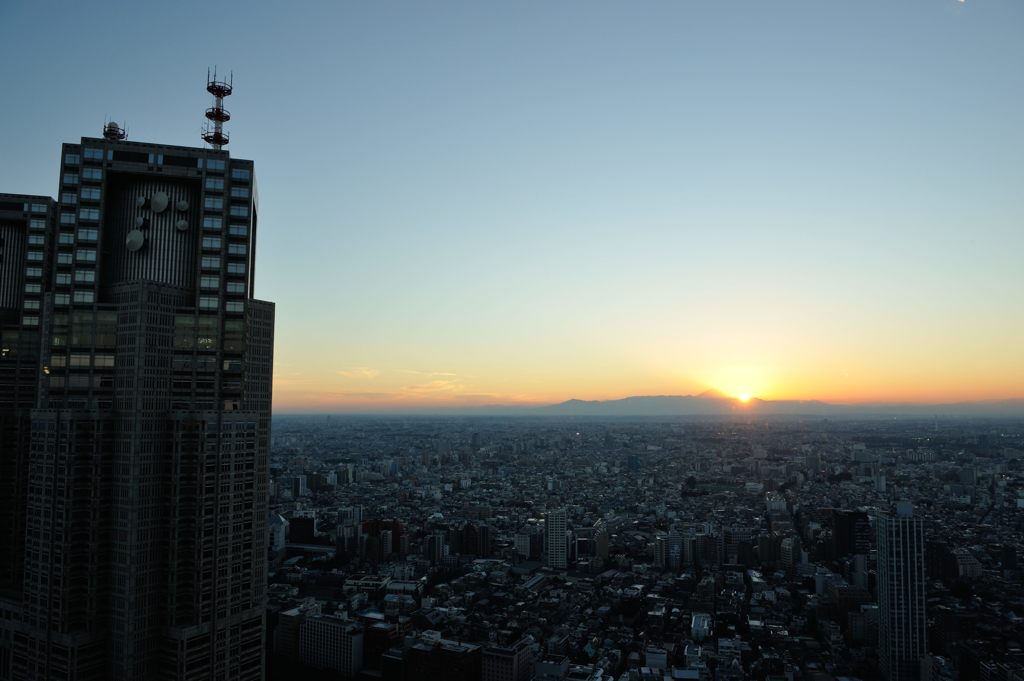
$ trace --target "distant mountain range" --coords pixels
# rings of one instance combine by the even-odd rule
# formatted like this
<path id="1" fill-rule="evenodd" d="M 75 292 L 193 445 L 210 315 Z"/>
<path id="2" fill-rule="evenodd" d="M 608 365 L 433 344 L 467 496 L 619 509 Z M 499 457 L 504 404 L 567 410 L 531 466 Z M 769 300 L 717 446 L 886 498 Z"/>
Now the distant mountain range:
<path id="1" fill-rule="evenodd" d="M 556 404 L 537 406 L 492 405 L 435 407 L 392 410 L 348 412 L 354 416 L 430 416 L 439 417 L 462 416 L 497 417 L 562 417 L 641 418 L 759 416 L 774 417 L 853 418 L 873 419 L 886 418 L 973 418 L 1024 419 L 1024 399 L 936 404 L 894 403 L 833 404 L 815 400 L 767 400 L 752 398 L 747 402 L 710 390 L 697 395 L 669 396 L 635 396 L 611 400 L 586 400 L 572 399 Z"/>
<path id="2" fill-rule="evenodd" d="M 753 415 L 778 416 L 856 417 L 931 416 L 1006 418 L 1024 418 L 1024 399 L 939 404 L 883 403 L 855 404 L 831 404 L 815 400 L 764 400 L 752 397 L 747 403 L 711 390 L 697 395 L 675 396 L 636 396 L 613 400 L 593 401 L 571 399 L 561 403 L 530 409 L 534 414 L 556 416 L 640 417 Z"/>

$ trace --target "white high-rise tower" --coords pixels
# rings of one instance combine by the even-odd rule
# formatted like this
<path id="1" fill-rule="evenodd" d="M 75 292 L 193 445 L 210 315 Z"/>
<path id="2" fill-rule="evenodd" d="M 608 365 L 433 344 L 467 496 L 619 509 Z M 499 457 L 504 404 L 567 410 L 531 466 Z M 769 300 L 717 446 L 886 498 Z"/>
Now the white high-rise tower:
<path id="1" fill-rule="evenodd" d="M 545 521 L 545 565 L 555 569 L 567 569 L 567 542 L 566 538 L 567 522 L 566 510 L 562 508 L 549 511 Z"/>
<path id="2" fill-rule="evenodd" d="M 899 502 L 894 513 L 880 513 L 876 515 L 878 571 L 879 631 L 879 653 L 883 672 L 890 681 L 917 681 L 920 657 L 926 652 L 926 572 L 923 524 L 920 518 L 914 518 L 910 502 Z"/>

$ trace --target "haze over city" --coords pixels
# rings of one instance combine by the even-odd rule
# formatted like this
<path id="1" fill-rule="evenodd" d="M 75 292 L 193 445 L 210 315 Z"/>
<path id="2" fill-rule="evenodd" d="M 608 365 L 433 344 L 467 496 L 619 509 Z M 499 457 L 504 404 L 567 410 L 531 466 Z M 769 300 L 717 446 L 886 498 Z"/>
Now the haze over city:
<path id="1" fill-rule="evenodd" d="M 202 97 L 194 85 L 212 62 L 234 71 L 232 153 L 259 159 L 262 206 L 257 295 L 278 302 L 274 386 L 276 411 L 371 411 L 475 405 L 514 405 L 717 390 L 727 395 L 840 402 L 949 402 L 1019 398 L 1024 381 L 1022 151 L 1024 8 L 1019 2 L 631 3 L 198 3 L 150 4 L 5 2 L 0 9 L 0 58 L 25 67 L 3 71 L 4 92 L 33 94 L 5 100 L 0 157 L 26 159 L 0 168 L 0 183 L 9 191 L 40 194 L 54 191 L 52 159 L 36 152 L 113 120 L 126 122 L 131 138 L 195 145 Z M 174 44 L 179 52 L 170 60 L 152 44 Z"/>

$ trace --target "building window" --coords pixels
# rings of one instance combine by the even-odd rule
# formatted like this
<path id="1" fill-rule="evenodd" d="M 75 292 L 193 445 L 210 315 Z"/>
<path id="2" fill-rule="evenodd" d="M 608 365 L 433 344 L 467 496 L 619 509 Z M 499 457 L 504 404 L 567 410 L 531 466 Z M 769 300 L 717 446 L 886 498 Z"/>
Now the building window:
<path id="1" fill-rule="evenodd" d="M 225 161 L 216 159 L 206 159 L 205 164 L 206 169 L 212 171 L 224 171 L 225 167 Z M 200 159 L 200 167 L 202 167 L 203 159 Z"/>
<path id="2" fill-rule="evenodd" d="M 81 177 L 86 180 L 98 181 L 102 179 L 102 169 L 92 167 L 82 168 Z"/>
<path id="3" fill-rule="evenodd" d="M 102 149 L 90 148 L 85 148 L 83 152 L 83 157 L 87 160 L 103 160 L 103 153 Z"/>
<path id="4" fill-rule="evenodd" d="M 77 204 L 78 195 L 72 192 L 64 192 L 61 196 L 61 202 L 65 204 Z"/>
<path id="5" fill-rule="evenodd" d="M 58 236 L 58 243 L 62 245 L 72 245 L 75 241 L 74 234 L 70 232 L 61 232 Z"/>
<path id="6" fill-rule="evenodd" d="M 68 366 L 74 368 L 90 367 L 90 355 L 83 353 L 72 353 L 68 359 Z"/>
<path id="7" fill-rule="evenodd" d="M 233 313 L 240 313 L 244 311 L 244 303 L 241 301 L 226 301 L 225 308 L 226 312 Z"/>
<path id="8" fill-rule="evenodd" d="M 96 249 L 85 249 L 81 248 L 77 250 L 77 260 L 81 262 L 96 262 Z"/>
<path id="9" fill-rule="evenodd" d="M 31 204 L 31 212 L 40 213 L 45 213 L 49 210 L 46 204 Z"/>
<path id="10" fill-rule="evenodd" d="M 245 199 L 249 198 L 250 194 L 250 189 L 246 186 L 232 186 L 230 194 L 232 198 L 240 198 Z"/>
<path id="11" fill-rule="evenodd" d="M 217 256 L 203 256 L 201 261 L 201 265 L 202 269 L 220 269 L 220 258 Z"/>
<path id="12" fill-rule="evenodd" d="M 202 240 L 202 248 L 207 249 L 221 249 L 222 243 L 220 237 L 205 236 Z"/>
<path id="13" fill-rule="evenodd" d="M 29 251 L 27 254 L 27 260 L 30 262 L 43 262 L 43 253 L 40 251 Z"/>
<path id="14" fill-rule="evenodd" d="M 59 222 L 63 225 L 67 225 L 76 224 L 75 215 L 72 213 L 68 213 L 64 212 L 66 213 L 61 213 Z"/>
<path id="15" fill-rule="evenodd" d="M 70 304 L 70 295 L 66 293 L 59 293 L 54 295 L 54 301 L 55 305 L 60 306 L 66 306 Z"/>
<path id="16" fill-rule="evenodd" d="M 94 366 L 98 368 L 110 368 L 114 366 L 114 354 L 96 354 L 94 360 Z"/>
<path id="17" fill-rule="evenodd" d="M 245 274 L 245 263 L 228 263 L 227 270 L 228 274 Z"/>
<path id="18" fill-rule="evenodd" d="M 80 228 L 77 232 L 77 236 L 78 240 L 83 241 L 96 241 L 98 238 L 98 230 L 90 228 Z"/>
<path id="19" fill-rule="evenodd" d="M 200 278 L 200 287 L 204 289 L 215 289 L 219 288 L 219 277 L 213 276 L 205 275 Z"/>
<path id="20" fill-rule="evenodd" d="M 66 165 L 80 165 L 80 156 L 75 153 L 66 153 L 65 156 L 64 161 Z"/>
<path id="21" fill-rule="evenodd" d="M 80 191 L 81 199 L 86 200 L 94 200 L 98 201 L 100 199 L 101 193 L 100 189 L 96 187 L 83 187 Z"/>
<path id="22" fill-rule="evenodd" d="M 40 304 L 39 300 L 35 299 L 27 299 L 23 301 L 23 306 L 25 310 L 32 310 L 36 311 L 40 309 Z"/>
<path id="23" fill-rule="evenodd" d="M 56 274 L 56 285 L 71 285 L 71 274 L 66 272 L 62 272 Z"/>
<path id="24" fill-rule="evenodd" d="M 25 273 L 27 278 L 40 278 L 42 275 L 42 268 L 38 267 L 26 267 Z"/>
<path id="25" fill-rule="evenodd" d="M 39 234 L 30 234 L 28 237 L 28 245 L 36 245 L 40 246 L 44 245 L 45 239 L 43 235 Z"/>
<path id="26" fill-rule="evenodd" d="M 233 168 L 231 174 L 232 180 L 239 180 L 248 181 L 251 176 L 250 170 L 243 168 Z"/>
<path id="27" fill-rule="evenodd" d="M 23 316 L 23 325 L 25 326 L 34 327 L 39 325 L 39 318 L 36 316 Z"/>
<path id="28" fill-rule="evenodd" d="M 217 310 L 219 303 L 219 298 L 215 296 L 200 296 L 199 301 L 199 309 L 205 311 Z"/>
<path id="29" fill-rule="evenodd" d="M 205 181 L 205 187 L 207 190 L 222 191 L 224 188 L 224 179 L 216 177 L 207 177 Z"/>
<path id="30" fill-rule="evenodd" d="M 204 199 L 204 208 L 208 210 L 223 210 L 223 199 L 219 197 L 207 196 Z"/>
<path id="31" fill-rule="evenodd" d="M 51 356 L 49 365 L 52 367 L 65 367 L 67 358 L 65 355 L 56 354 Z"/>
<path id="32" fill-rule="evenodd" d="M 41 285 L 37 283 L 27 283 L 25 286 L 25 293 L 29 294 L 33 294 L 33 293 L 37 294 L 41 292 Z"/>
<path id="33" fill-rule="evenodd" d="M 73 258 L 71 252 L 64 252 L 58 253 L 56 261 L 58 265 L 68 265 L 72 264 Z"/>
<path id="34" fill-rule="evenodd" d="M 96 274 L 95 270 L 83 269 L 78 269 L 75 273 L 75 281 L 78 283 L 95 283 Z"/>
<path id="35" fill-rule="evenodd" d="M 29 225 L 30 229 L 39 230 L 45 230 L 47 226 L 47 221 L 42 219 L 30 219 Z"/>
<path id="36" fill-rule="evenodd" d="M 228 282 L 226 289 L 228 293 L 236 294 L 240 294 L 245 293 L 245 282 Z"/>
<path id="37" fill-rule="evenodd" d="M 248 236 L 248 226 L 243 224 L 231 224 L 229 227 L 229 236 L 244 237 Z"/>
<path id="38" fill-rule="evenodd" d="M 247 251 L 247 244 L 239 244 L 231 243 L 228 247 L 228 251 L 229 255 L 245 255 Z"/>
<path id="39" fill-rule="evenodd" d="M 74 293 L 74 303 L 94 303 L 94 291 L 88 290 L 76 290 Z"/>
<path id="40" fill-rule="evenodd" d="M 96 208 L 80 208 L 80 220 L 97 221 L 99 218 L 99 210 Z"/>
<path id="41" fill-rule="evenodd" d="M 203 230 L 220 231 L 222 228 L 222 218 L 214 216 L 207 216 L 203 218 Z"/>
<path id="42" fill-rule="evenodd" d="M 76 173 L 64 173 L 63 178 L 63 184 L 72 185 L 77 185 L 79 182 L 79 175 Z"/>
<path id="43" fill-rule="evenodd" d="M 249 207 L 244 205 L 231 205 L 230 212 L 231 216 L 236 217 L 247 217 L 249 214 Z"/>

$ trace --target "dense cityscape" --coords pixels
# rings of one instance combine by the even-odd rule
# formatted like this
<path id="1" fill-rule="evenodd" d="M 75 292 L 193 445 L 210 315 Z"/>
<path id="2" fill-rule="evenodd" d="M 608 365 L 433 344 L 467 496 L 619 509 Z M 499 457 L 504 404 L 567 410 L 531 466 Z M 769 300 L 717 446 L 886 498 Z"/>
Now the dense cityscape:
<path id="1" fill-rule="evenodd" d="M 269 612 L 272 669 L 319 668 L 358 678 L 494 680 L 808 679 L 861 678 L 982 679 L 1018 679 L 1023 670 L 1024 598 L 1017 557 L 1024 535 L 1024 424 L 1018 422 L 935 420 L 846 421 L 744 418 L 637 421 L 276 416 L 273 434 Z M 901 521 L 913 531 L 887 553 L 877 540 Z M 897 588 L 900 602 L 881 603 L 887 588 Z"/>
<path id="2" fill-rule="evenodd" d="M 46 3 L 0 2 L 2 73 L 0 164 L 0 681 L 1024 681 L 1024 210 L 1021 202 L 1024 2 L 945 0 L 909 3 L 486 2 L 138 3 Z"/>

